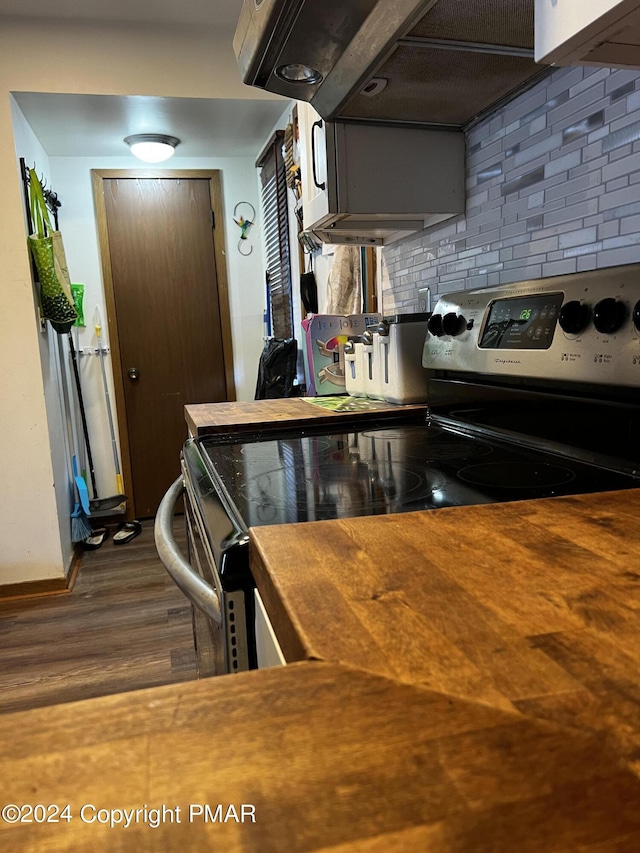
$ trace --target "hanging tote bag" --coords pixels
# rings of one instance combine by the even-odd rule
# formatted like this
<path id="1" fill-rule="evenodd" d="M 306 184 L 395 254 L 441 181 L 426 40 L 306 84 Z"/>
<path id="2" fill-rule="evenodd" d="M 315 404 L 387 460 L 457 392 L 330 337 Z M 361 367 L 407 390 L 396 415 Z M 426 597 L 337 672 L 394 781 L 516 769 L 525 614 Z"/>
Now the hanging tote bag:
<path id="1" fill-rule="evenodd" d="M 61 233 L 52 229 L 41 184 L 34 170 L 29 171 L 29 194 L 31 219 L 34 233 L 29 235 L 28 244 L 35 263 L 40 285 L 40 299 L 42 316 L 51 322 L 53 328 L 60 334 L 67 334 L 75 322 L 78 316 L 73 300 Z"/>
<path id="2" fill-rule="evenodd" d="M 297 354 L 297 343 L 295 339 L 280 339 L 272 338 L 266 341 L 259 363 L 257 384 L 255 396 L 255 400 L 281 398 L 294 396 L 294 387 L 293 383 L 296 376 Z"/>

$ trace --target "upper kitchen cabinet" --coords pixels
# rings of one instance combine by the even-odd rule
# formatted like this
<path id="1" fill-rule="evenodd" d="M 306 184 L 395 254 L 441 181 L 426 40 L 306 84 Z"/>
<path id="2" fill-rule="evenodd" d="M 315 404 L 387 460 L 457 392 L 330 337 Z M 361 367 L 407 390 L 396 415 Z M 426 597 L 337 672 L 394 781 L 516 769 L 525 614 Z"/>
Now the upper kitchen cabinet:
<path id="1" fill-rule="evenodd" d="M 363 121 L 418 124 L 458 129 L 485 115 L 548 71 L 534 61 L 534 0 L 475 0 L 466 4 L 456 0 L 321 0 L 245 0 L 233 43 L 244 82 L 301 101 L 308 101 L 325 121 Z"/>
<path id="2" fill-rule="evenodd" d="M 341 122 L 325 122 L 307 102 L 298 102 L 303 224 L 321 241 L 334 244 L 384 245 L 464 211 L 465 207 L 464 174 L 464 135 L 460 131 Z"/>
<path id="3" fill-rule="evenodd" d="M 535 53 L 537 61 L 561 65 L 580 64 L 611 67 L 640 68 L 640 10 L 637 0 L 548 0 L 535 0 Z"/>

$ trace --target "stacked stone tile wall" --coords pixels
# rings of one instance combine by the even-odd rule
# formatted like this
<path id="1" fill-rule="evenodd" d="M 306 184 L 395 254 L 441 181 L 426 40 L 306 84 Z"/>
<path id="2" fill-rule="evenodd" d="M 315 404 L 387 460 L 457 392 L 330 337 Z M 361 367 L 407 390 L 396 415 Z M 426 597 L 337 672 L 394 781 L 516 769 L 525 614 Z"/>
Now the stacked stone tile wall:
<path id="1" fill-rule="evenodd" d="M 576 67 L 558 70 L 467 132 L 467 192 L 466 213 L 382 250 L 383 310 L 385 314 L 412 312 L 418 309 L 418 288 L 429 286 L 433 302 L 443 293 L 631 263 L 640 262 L 640 72 Z"/>

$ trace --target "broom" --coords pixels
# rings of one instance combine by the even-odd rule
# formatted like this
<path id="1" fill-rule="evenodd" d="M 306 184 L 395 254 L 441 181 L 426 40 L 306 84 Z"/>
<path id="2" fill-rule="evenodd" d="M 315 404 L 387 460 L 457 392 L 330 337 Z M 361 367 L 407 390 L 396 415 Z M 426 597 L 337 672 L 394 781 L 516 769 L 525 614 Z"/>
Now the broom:
<path id="1" fill-rule="evenodd" d="M 70 408 L 72 438 L 73 446 L 71 447 L 75 500 L 74 508 L 71 514 L 71 539 L 73 543 L 81 542 L 92 536 L 93 532 L 88 520 L 89 506 L 88 490 L 84 479 L 79 475 L 75 450 L 77 439 L 74 416 Z M 72 398 L 68 398 L 68 385 L 67 386 L 67 399 L 69 407 L 73 406 Z M 68 375 L 65 362 L 65 378 L 68 383 Z"/>
<path id="2" fill-rule="evenodd" d="M 71 514 L 71 540 L 75 543 L 83 541 L 92 536 L 93 532 L 87 518 L 88 504 L 88 494 L 86 484 L 83 478 L 79 476 L 77 466 L 75 451 L 72 459 L 72 463 L 74 479 L 74 487 L 76 500 L 73 512 Z"/>

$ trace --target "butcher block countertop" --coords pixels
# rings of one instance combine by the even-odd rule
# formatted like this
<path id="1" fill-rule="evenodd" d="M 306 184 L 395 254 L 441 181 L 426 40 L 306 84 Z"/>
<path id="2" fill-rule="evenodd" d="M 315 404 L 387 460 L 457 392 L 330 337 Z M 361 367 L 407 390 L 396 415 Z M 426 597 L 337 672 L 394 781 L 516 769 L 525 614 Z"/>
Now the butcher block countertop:
<path id="1" fill-rule="evenodd" d="M 252 529 L 252 565 L 255 579 L 286 659 L 333 661 L 499 709 L 599 733 L 640 775 L 640 489 L 595 495 L 558 498 Z"/>
<path id="2" fill-rule="evenodd" d="M 324 408 L 327 398 L 319 398 L 312 403 L 307 398 L 294 398 L 261 400 L 250 402 L 238 402 L 185 405 L 185 418 L 191 435 L 195 437 L 209 434 L 234 432 L 235 433 L 255 431 L 257 429 L 315 425 L 334 422 L 340 419 L 356 420 L 364 417 L 371 418 L 372 414 L 385 418 L 404 417 L 414 412 L 417 417 L 428 410 L 425 404 L 397 405 L 373 402 L 368 407 L 366 402 L 362 400 L 360 409 L 340 412 Z M 345 401 L 354 399 L 344 397 Z"/>
<path id="3" fill-rule="evenodd" d="M 640 784 L 598 737 L 333 664 L 305 663 L 153 689 L 0 717 L 0 787 L 4 820 L 0 822 L 0 843 L 4 851 L 209 851 L 271 853 L 322 851 L 337 853 L 456 853 L 564 853 L 568 851 L 634 853 L 640 848 Z M 31 822 L 11 823 L 17 813 Z M 45 806 L 29 813 L 23 804 Z"/>

